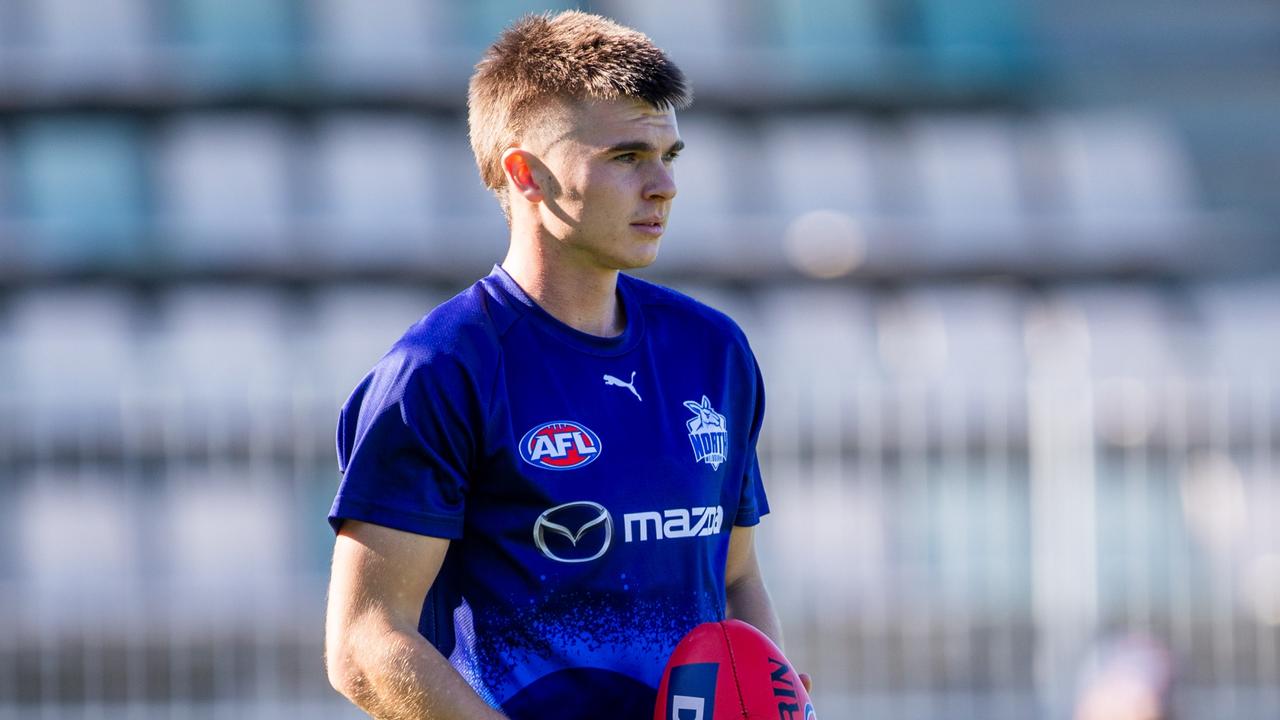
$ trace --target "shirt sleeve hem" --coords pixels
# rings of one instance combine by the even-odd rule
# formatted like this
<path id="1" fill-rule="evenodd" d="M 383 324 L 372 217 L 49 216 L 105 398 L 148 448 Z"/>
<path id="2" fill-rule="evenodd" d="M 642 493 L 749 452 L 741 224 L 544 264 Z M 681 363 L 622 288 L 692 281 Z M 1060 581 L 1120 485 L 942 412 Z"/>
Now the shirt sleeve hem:
<path id="1" fill-rule="evenodd" d="M 328 517 L 331 526 L 335 533 L 339 530 L 343 521 L 349 519 L 366 522 L 420 535 L 453 539 L 462 538 L 463 517 L 428 513 L 418 513 L 339 496 L 335 501 Z"/>
<path id="2" fill-rule="evenodd" d="M 768 514 L 769 510 L 766 508 L 759 511 L 753 509 L 739 513 L 735 518 L 734 522 L 734 526 L 747 527 L 758 525 L 764 515 Z"/>

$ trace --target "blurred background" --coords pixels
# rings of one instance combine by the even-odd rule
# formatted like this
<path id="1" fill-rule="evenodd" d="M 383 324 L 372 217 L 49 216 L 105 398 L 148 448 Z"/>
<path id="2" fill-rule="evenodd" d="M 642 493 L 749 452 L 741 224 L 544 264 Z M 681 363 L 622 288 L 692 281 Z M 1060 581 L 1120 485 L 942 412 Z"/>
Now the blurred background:
<path id="1" fill-rule="evenodd" d="M 578 4 L 647 31 L 689 74 L 698 102 L 681 116 L 680 198 L 659 261 L 645 273 L 731 313 L 747 330 L 767 377 L 770 404 L 761 450 L 775 513 L 761 527 L 761 554 L 796 664 L 815 675 L 822 718 L 917 720 L 1127 719 L 1242 720 L 1280 717 L 1280 8 L 1273 0 L 614 0 Z M 365 372 L 408 325 L 501 260 L 507 229 L 474 170 L 465 130 L 465 81 L 483 49 L 518 14 L 573 5 L 512 0 L 0 0 L 0 507 L 0 718 L 359 718 L 328 686 L 321 666 L 322 615 L 332 537 L 324 518 L 338 480 L 332 440 L 338 406 Z"/>

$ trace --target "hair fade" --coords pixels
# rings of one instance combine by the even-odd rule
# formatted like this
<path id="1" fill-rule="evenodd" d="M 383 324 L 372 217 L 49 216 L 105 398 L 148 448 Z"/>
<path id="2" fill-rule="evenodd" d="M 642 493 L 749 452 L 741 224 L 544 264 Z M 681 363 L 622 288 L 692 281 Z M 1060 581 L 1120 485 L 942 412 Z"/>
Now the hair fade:
<path id="1" fill-rule="evenodd" d="M 526 15 L 504 31 L 483 56 L 470 80 L 468 96 L 468 119 L 471 145 L 484 185 L 495 192 L 506 212 L 505 179 L 500 156 L 528 130 L 521 123 L 535 104 L 551 97 L 604 100 L 633 97 L 659 109 L 687 107 L 693 96 L 680 69 L 644 34 L 597 15 L 576 11 L 556 13 Z"/>

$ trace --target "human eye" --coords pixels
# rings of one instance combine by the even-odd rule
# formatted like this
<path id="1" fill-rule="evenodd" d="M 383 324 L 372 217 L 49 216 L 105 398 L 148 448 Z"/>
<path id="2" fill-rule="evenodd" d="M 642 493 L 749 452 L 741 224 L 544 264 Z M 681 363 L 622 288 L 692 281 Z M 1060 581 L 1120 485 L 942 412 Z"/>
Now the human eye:
<path id="1" fill-rule="evenodd" d="M 614 157 L 614 160 L 627 164 L 634 164 L 637 160 L 637 154 L 634 152 L 626 152 L 628 153 L 623 153 Z"/>
<path id="2" fill-rule="evenodd" d="M 674 162 L 678 158 L 680 154 L 679 152 L 671 152 L 666 154 L 663 158 L 664 162 L 669 164 Z"/>

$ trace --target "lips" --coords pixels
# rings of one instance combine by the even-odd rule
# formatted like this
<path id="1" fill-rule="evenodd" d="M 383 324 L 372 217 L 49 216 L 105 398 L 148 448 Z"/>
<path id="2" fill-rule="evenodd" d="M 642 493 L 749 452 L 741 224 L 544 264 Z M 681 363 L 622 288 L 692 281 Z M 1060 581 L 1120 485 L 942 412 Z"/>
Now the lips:
<path id="1" fill-rule="evenodd" d="M 664 226 L 664 219 L 660 218 L 647 218 L 638 221 L 632 222 L 630 226 L 642 232 L 656 234 L 663 232 Z"/>
<path id="2" fill-rule="evenodd" d="M 653 238 L 657 238 L 663 234 L 664 230 L 662 224 L 643 224 L 633 223 L 631 226 L 633 230 L 639 233 L 644 234 Z"/>

